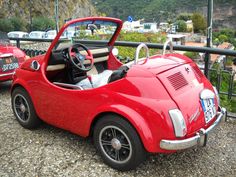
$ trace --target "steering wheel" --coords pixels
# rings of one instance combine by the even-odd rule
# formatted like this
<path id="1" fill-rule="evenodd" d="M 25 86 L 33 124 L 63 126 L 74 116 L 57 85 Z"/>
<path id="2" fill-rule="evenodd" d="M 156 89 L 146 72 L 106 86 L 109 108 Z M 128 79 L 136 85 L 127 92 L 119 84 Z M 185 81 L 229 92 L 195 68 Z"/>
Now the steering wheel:
<path id="1" fill-rule="evenodd" d="M 91 52 L 85 45 L 78 43 L 76 43 L 69 47 L 68 51 L 69 55 L 69 58 L 71 62 L 78 70 L 86 72 L 92 69 L 94 64 L 94 60 L 93 56 Z M 88 55 L 81 54 L 81 52 L 79 50 L 79 48 L 85 49 L 84 50 L 87 54 Z"/>

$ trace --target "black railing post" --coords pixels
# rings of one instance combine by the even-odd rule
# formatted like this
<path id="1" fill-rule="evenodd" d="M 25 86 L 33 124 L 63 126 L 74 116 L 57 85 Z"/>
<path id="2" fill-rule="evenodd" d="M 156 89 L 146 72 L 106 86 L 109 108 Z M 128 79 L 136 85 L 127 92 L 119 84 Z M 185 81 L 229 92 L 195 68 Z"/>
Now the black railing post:
<path id="1" fill-rule="evenodd" d="M 17 48 L 20 48 L 20 39 L 16 39 L 16 44 Z"/>
<path id="2" fill-rule="evenodd" d="M 208 28 L 207 29 L 207 47 L 211 48 L 212 46 L 212 23 L 213 7 L 213 0 L 208 0 L 208 13 L 207 24 Z M 209 66 L 210 60 L 211 56 L 210 58 L 210 54 L 208 51 L 205 56 L 205 64 L 204 73 L 207 78 L 209 78 Z"/>

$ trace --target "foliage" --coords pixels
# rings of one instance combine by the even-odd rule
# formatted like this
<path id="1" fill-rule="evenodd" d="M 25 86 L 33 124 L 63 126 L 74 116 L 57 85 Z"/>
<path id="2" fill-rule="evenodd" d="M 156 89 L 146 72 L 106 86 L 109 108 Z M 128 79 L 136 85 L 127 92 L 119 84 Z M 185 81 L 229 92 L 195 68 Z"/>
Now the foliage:
<path id="1" fill-rule="evenodd" d="M 166 40 L 166 36 L 161 34 L 162 33 L 155 33 L 157 34 L 151 33 L 135 33 L 137 32 L 127 33 L 121 32 L 121 33 L 118 38 L 119 41 L 129 41 L 136 42 L 153 43 L 164 43 Z M 135 55 L 136 48 L 126 47 L 117 47 L 119 50 L 119 54 L 122 59 L 130 58 L 132 60 L 134 59 L 134 55 Z M 156 49 L 150 49 L 149 51 L 151 56 L 152 55 L 157 54 L 158 50 Z M 145 55 L 143 50 L 140 55 L 140 57 L 144 57 Z"/>
<path id="2" fill-rule="evenodd" d="M 226 35 L 222 34 L 218 36 L 219 42 L 222 43 L 228 41 L 228 37 Z"/>
<path id="3" fill-rule="evenodd" d="M 54 29 L 55 27 L 55 22 L 52 20 L 46 17 L 40 16 L 42 17 L 37 17 L 33 18 L 32 23 L 32 30 L 38 30 L 43 31 L 49 28 Z"/>
<path id="4" fill-rule="evenodd" d="M 13 17 L 9 19 L 14 29 L 14 31 L 26 31 L 26 23 L 22 18 L 18 17 Z"/>
<path id="5" fill-rule="evenodd" d="M 0 19 L 0 31 L 7 32 L 15 30 L 14 29 L 14 28 L 10 20 L 8 19 Z"/>
<path id="6" fill-rule="evenodd" d="M 192 59 L 193 60 L 198 58 L 199 54 L 200 53 L 194 52 L 185 52 L 184 55 Z"/>
<path id="7" fill-rule="evenodd" d="M 215 45 L 216 43 L 216 45 L 221 43 L 224 42 L 228 42 L 232 44 L 236 47 L 236 43 L 235 36 L 236 30 L 230 29 L 222 29 L 222 30 L 215 32 L 213 32 L 213 40 Z"/>
<path id="8" fill-rule="evenodd" d="M 207 27 L 207 23 L 206 20 L 202 14 L 198 13 L 194 13 L 192 16 L 192 18 L 194 30 L 195 33 L 199 33 L 205 31 Z"/>
<path id="9" fill-rule="evenodd" d="M 187 32 L 187 25 L 184 20 L 177 20 L 175 24 L 178 26 L 177 31 L 178 32 Z"/>
<path id="10" fill-rule="evenodd" d="M 105 13 L 109 16 L 120 18 L 123 20 L 127 20 L 128 16 L 132 16 L 134 20 L 143 19 L 147 22 L 151 22 L 153 21 L 158 23 L 163 22 L 179 20 L 184 20 L 189 19 L 189 14 L 185 13 L 178 16 L 178 14 L 185 12 L 190 12 L 192 13 L 197 11 L 203 14 L 202 12 L 206 13 L 207 1 L 198 0 L 192 1 L 194 0 L 138 0 L 134 1 L 122 0 L 91 0 L 99 11 Z M 221 8 L 224 7 L 236 6 L 235 0 L 227 0 L 227 5 L 225 0 L 214 0 L 214 8 L 221 9 L 218 11 L 222 11 L 221 17 L 224 17 L 233 24 L 235 14 L 230 15 L 226 15 Z M 223 26 L 225 24 L 219 23 L 219 26 Z"/>
<path id="11" fill-rule="evenodd" d="M 227 95 L 220 95 L 221 105 L 221 106 L 226 107 L 228 111 L 235 112 L 236 114 L 236 98 L 231 98 L 233 99 L 229 100 Z M 221 76 L 220 91 L 223 92 L 228 92 L 229 90 L 229 86 L 231 81 L 231 77 L 230 73 L 222 73 L 220 74 Z M 211 82 L 215 87 L 218 83 L 219 85 L 217 78 L 218 74 L 216 73 L 219 73 L 218 70 L 220 67 L 220 65 L 216 63 L 213 65 L 213 69 L 210 73 L 210 80 Z M 234 80 L 234 83 L 235 87 L 233 89 L 233 93 L 236 93 L 236 83 Z"/>
<path id="12" fill-rule="evenodd" d="M 191 20 L 192 16 L 192 14 L 190 13 L 182 13 L 178 15 L 177 20 L 181 20 L 186 21 Z"/>

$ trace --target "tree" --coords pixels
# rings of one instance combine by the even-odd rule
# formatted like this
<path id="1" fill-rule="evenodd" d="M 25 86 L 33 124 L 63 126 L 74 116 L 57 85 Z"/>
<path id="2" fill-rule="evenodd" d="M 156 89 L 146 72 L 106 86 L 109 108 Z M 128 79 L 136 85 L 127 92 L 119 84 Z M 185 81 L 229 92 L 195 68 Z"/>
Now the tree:
<path id="1" fill-rule="evenodd" d="M 177 20 L 181 20 L 186 21 L 191 20 L 192 14 L 188 13 L 182 13 L 178 15 Z"/>
<path id="2" fill-rule="evenodd" d="M 185 21 L 181 20 L 177 20 L 175 24 L 177 25 L 177 32 L 187 32 L 187 23 L 186 25 Z"/>
<path id="3" fill-rule="evenodd" d="M 205 18 L 204 17 L 204 16 L 199 13 L 194 13 L 192 16 L 193 25 L 194 29 L 194 32 L 197 33 L 205 31 L 207 27 L 207 23 Z"/>
<path id="4" fill-rule="evenodd" d="M 9 19 L 14 29 L 14 31 L 25 31 L 26 29 L 26 25 L 25 20 L 24 22 L 21 18 L 17 17 L 13 17 Z"/>
<path id="5" fill-rule="evenodd" d="M 222 34 L 218 36 L 218 38 L 221 43 L 226 42 L 228 41 L 228 37 L 226 35 Z"/>
<path id="6" fill-rule="evenodd" d="M 0 31 L 7 32 L 15 30 L 14 29 L 14 28 L 10 20 L 5 18 L 6 19 L 0 19 Z"/>
<path id="7" fill-rule="evenodd" d="M 38 30 L 43 31 L 49 28 L 50 26 L 50 28 L 54 28 L 55 26 L 55 22 L 52 20 L 46 17 L 35 17 L 37 18 L 33 18 L 32 23 L 32 30 Z"/>

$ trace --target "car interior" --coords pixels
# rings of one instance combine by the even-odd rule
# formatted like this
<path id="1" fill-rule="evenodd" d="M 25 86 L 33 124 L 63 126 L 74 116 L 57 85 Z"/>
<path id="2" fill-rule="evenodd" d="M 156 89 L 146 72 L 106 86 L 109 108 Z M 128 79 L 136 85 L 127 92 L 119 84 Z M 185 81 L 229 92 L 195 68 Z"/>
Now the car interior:
<path id="1" fill-rule="evenodd" d="M 72 32 L 75 36 L 68 36 L 68 40 L 61 41 L 59 40 L 52 51 L 48 64 L 46 71 L 46 75 L 49 81 L 54 84 L 58 86 L 70 89 L 78 89 L 82 90 L 94 88 L 97 88 L 125 77 L 129 67 L 124 65 L 117 61 L 115 67 L 109 69 L 109 62 L 111 62 L 111 56 L 112 60 L 116 60 L 114 55 L 111 55 L 112 49 L 108 44 L 109 41 L 111 40 L 117 29 L 117 24 L 113 22 L 100 20 L 94 21 L 88 21 L 78 22 L 67 27 L 63 32 L 63 37 Z M 83 40 L 107 40 L 107 44 L 98 45 L 90 44 L 83 45 L 82 43 Z"/>
<path id="2" fill-rule="evenodd" d="M 73 57 L 71 61 L 69 54 L 70 48 L 74 53 L 83 55 L 84 56 L 86 55 L 86 51 L 81 47 L 75 47 L 77 48 L 69 47 L 58 49 L 52 52 L 51 56 L 49 60 L 47 68 L 46 73 L 48 80 L 58 86 L 71 89 L 78 89 L 83 90 L 87 89 L 96 88 L 107 84 L 123 78 L 126 74 L 129 68 L 123 64 L 115 70 L 109 70 L 108 65 L 109 54 L 111 51 L 111 47 L 89 47 L 89 50 L 92 54 L 94 62 L 92 65 L 89 61 L 85 60 L 84 63 L 85 70 L 75 67 L 81 64 Z"/>

